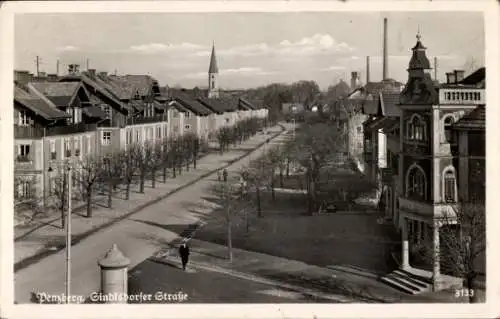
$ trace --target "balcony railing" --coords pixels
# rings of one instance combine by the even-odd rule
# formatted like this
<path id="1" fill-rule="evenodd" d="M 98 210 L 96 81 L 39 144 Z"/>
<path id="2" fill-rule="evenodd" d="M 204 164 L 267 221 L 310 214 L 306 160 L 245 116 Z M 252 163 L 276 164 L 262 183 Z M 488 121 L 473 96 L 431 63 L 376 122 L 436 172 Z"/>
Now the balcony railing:
<path id="1" fill-rule="evenodd" d="M 485 89 L 472 89 L 458 88 L 456 89 L 440 89 L 439 94 L 441 104 L 461 104 L 476 105 L 485 104 L 486 99 L 485 96 Z"/>
<path id="2" fill-rule="evenodd" d="M 145 117 L 131 118 L 127 119 L 127 125 L 131 125 L 144 124 L 162 122 L 166 122 L 167 120 L 167 116 L 165 115 L 160 115 L 158 116 L 149 117 Z"/>
<path id="3" fill-rule="evenodd" d="M 39 127 L 30 126 L 26 126 L 14 125 L 14 138 L 17 139 L 35 139 L 42 138 L 43 136 L 43 128 Z"/>
<path id="4" fill-rule="evenodd" d="M 46 129 L 46 135 L 48 136 L 61 135 L 74 134 L 95 131 L 97 128 L 97 124 L 78 123 L 78 124 L 69 125 L 65 126 L 60 126 L 50 127 Z"/>
<path id="5" fill-rule="evenodd" d="M 399 208 L 404 211 L 420 215 L 427 216 L 432 216 L 435 218 L 448 218 L 452 219 L 456 217 L 457 203 L 439 203 L 423 202 L 402 197 L 399 197 Z"/>

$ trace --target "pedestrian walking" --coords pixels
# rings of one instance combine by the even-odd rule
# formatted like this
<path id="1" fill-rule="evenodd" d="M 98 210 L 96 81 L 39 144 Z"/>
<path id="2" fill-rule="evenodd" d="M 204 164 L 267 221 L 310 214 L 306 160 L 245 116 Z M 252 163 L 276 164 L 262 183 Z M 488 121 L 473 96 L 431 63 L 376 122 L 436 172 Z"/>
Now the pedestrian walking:
<path id="1" fill-rule="evenodd" d="M 223 178 L 224 182 L 227 182 L 228 176 L 228 174 L 227 169 L 224 169 L 223 172 Z"/>
<path id="2" fill-rule="evenodd" d="M 186 243 L 182 243 L 180 247 L 179 248 L 179 254 L 181 258 L 182 266 L 182 268 L 185 272 L 188 261 L 190 252 L 189 248 Z"/>

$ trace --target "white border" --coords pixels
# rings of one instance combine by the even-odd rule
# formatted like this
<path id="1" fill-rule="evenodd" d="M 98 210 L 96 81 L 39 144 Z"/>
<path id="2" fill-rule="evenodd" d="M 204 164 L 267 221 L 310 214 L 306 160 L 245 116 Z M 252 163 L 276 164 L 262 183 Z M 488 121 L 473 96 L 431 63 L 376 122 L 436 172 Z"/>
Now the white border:
<path id="1" fill-rule="evenodd" d="M 499 83 L 499 18 L 500 8 L 497 1 L 458 1 L 349 1 L 345 2 L 297 1 L 172 1 L 154 2 L 150 1 L 130 2 L 115 1 L 103 2 L 78 2 L 74 1 L 60 2 L 3 2 L 0 8 L 0 27 L 1 33 L 0 68 L 1 72 L 0 83 L 0 146 L 9 153 L 0 162 L 0 193 L 1 198 L 0 219 L 2 241 L 1 245 L 0 282 L 0 317 L 11 318 L 68 318 L 75 313 L 79 318 L 101 318 L 105 317 L 122 318 L 140 317 L 149 318 L 263 318 L 272 317 L 289 318 L 333 317 L 352 318 L 368 317 L 377 318 L 429 318 L 465 318 L 496 317 L 500 313 L 494 301 L 500 300 L 500 293 L 498 277 L 499 227 L 496 209 L 500 203 L 493 186 L 499 179 L 500 170 L 496 164 L 500 143 L 496 142 L 500 106 L 498 93 Z M 73 12 L 267 12 L 384 11 L 478 11 L 485 13 L 485 37 L 488 92 L 487 97 L 487 156 L 487 212 L 488 217 L 487 232 L 488 245 L 487 258 L 488 287 L 486 304 L 392 304 L 388 305 L 380 304 L 333 305 L 317 304 L 304 305 L 290 304 L 268 305 L 150 305 L 146 306 L 134 305 L 121 306 L 83 305 L 68 306 L 64 305 L 13 305 L 13 247 L 12 243 L 13 233 L 12 222 L 12 201 L 13 157 L 9 154 L 13 144 L 12 113 L 13 53 L 13 14 L 22 12 L 41 13 Z"/>

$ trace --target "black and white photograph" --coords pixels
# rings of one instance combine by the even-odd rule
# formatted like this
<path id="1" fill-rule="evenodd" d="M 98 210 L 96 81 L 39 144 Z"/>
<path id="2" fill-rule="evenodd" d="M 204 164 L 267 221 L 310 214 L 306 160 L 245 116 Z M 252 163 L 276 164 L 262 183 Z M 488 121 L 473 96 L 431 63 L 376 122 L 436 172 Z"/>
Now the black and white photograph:
<path id="1" fill-rule="evenodd" d="M 126 1 L 110 8 L 94 3 L 73 11 L 61 1 L 61 11 L 55 1 L 48 10 L 32 5 L 6 7 L 11 38 L 1 60 L 11 54 L 10 68 L 2 68 L 1 147 L 14 153 L 2 160 L 2 247 L 9 246 L 13 257 L 3 253 L 3 294 L 10 294 L 11 308 L 30 306 L 23 315 L 31 318 L 50 308 L 54 319 L 65 306 L 120 306 L 122 316 L 143 314 L 154 305 L 192 310 L 193 317 L 219 316 L 209 305 L 232 305 L 232 318 L 242 317 L 246 305 L 274 306 L 268 316 L 294 317 L 284 304 L 307 307 L 307 318 L 337 317 L 336 309 L 317 314 L 314 307 L 347 304 L 354 308 L 383 303 L 387 308 L 362 315 L 392 317 L 392 309 L 407 304 L 408 316 L 420 316 L 434 305 L 447 306 L 450 312 L 481 316 L 499 296 L 486 264 L 496 265 L 488 224 L 495 222 L 494 212 L 485 213 L 494 203 L 495 167 L 486 168 L 486 152 L 493 158 L 496 153 L 486 138 L 486 113 L 492 142 L 499 108 L 485 106 L 498 103 L 498 81 L 498 66 L 491 61 L 498 53 L 498 5 L 488 1 L 457 1 L 457 7 L 441 5 L 447 1 L 422 1 L 428 6 L 375 6 L 371 11 L 360 1 L 323 10 L 299 10 L 277 5 L 266 12 L 266 3 L 255 1 L 256 10 L 238 10 L 237 3 L 202 1 L 196 5 L 141 2 L 126 10 Z M 64 308 L 66 318 L 84 314 Z M 131 304 L 146 310 L 127 312 Z"/>

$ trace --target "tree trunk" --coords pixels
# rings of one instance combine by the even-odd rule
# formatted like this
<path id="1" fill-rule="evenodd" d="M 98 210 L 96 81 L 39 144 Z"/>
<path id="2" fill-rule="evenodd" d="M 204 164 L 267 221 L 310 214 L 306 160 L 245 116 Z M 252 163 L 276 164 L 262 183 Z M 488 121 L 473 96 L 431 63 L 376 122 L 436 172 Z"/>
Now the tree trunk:
<path id="1" fill-rule="evenodd" d="M 280 168 L 279 176 L 280 180 L 280 187 L 283 188 L 284 188 L 284 179 L 283 170 Z"/>
<path id="2" fill-rule="evenodd" d="M 130 190 L 131 182 L 131 178 L 129 178 L 127 179 L 126 188 L 126 192 L 125 199 L 128 200 L 130 199 Z"/>
<path id="3" fill-rule="evenodd" d="M 229 217 L 230 212 L 229 211 L 227 212 L 228 216 L 228 221 L 227 236 L 228 254 L 229 263 L 230 261 L 231 263 L 233 259 L 232 244 L 232 221 L 230 215 Z"/>
<path id="4" fill-rule="evenodd" d="M 155 188 L 156 184 L 156 170 L 154 167 L 152 170 L 152 188 Z"/>
<path id="5" fill-rule="evenodd" d="M 176 164 L 174 160 L 172 167 L 173 176 L 174 180 L 177 176 L 176 169 Z"/>
<path id="6" fill-rule="evenodd" d="M 145 175 L 145 170 L 141 170 L 140 177 L 140 188 L 139 192 L 141 193 L 144 193 L 144 189 Z"/>
<path id="7" fill-rule="evenodd" d="M 163 183 L 166 183 L 167 175 L 167 168 L 165 167 L 163 167 Z"/>
<path id="8" fill-rule="evenodd" d="M 475 288 L 474 279 L 475 281 L 475 276 L 468 276 L 466 279 L 466 284 L 468 291 L 468 299 L 469 303 L 476 303 L 478 302 L 477 291 Z"/>
<path id="9" fill-rule="evenodd" d="M 193 161 L 194 170 L 195 169 L 197 169 L 197 155 L 198 155 L 196 151 L 194 154 Z"/>
<path id="10" fill-rule="evenodd" d="M 262 212 L 261 201 L 260 190 L 260 186 L 257 186 L 256 193 L 257 202 L 258 210 L 258 215 L 259 217 L 263 217 Z"/>
<path id="11" fill-rule="evenodd" d="M 112 201 L 113 187 L 113 183 L 110 181 L 108 185 L 108 208 L 112 209 Z"/>
<path id="12" fill-rule="evenodd" d="M 188 157 L 186 161 L 186 171 L 189 172 L 190 166 L 190 160 L 192 160 Z"/>
<path id="13" fill-rule="evenodd" d="M 87 212 L 86 216 L 87 218 L 91 218 L 92 216 L 92 189 L 90 186 L 86 191 L 86 208 Z"/>
<path id="14" fill-rule="evenodd" d="M 271 178 L 271 188 L 272 200 L 274 201 L 276 200 L 275 193 L 275 180 L 273 175 Z"/>
<path id="15" fill-rule="evenodd" d="M 290 168 L 290 161 L 291 160 L 287 159 L 286 166 L 286 175 L 287 179 L 289 178 Z"/>

